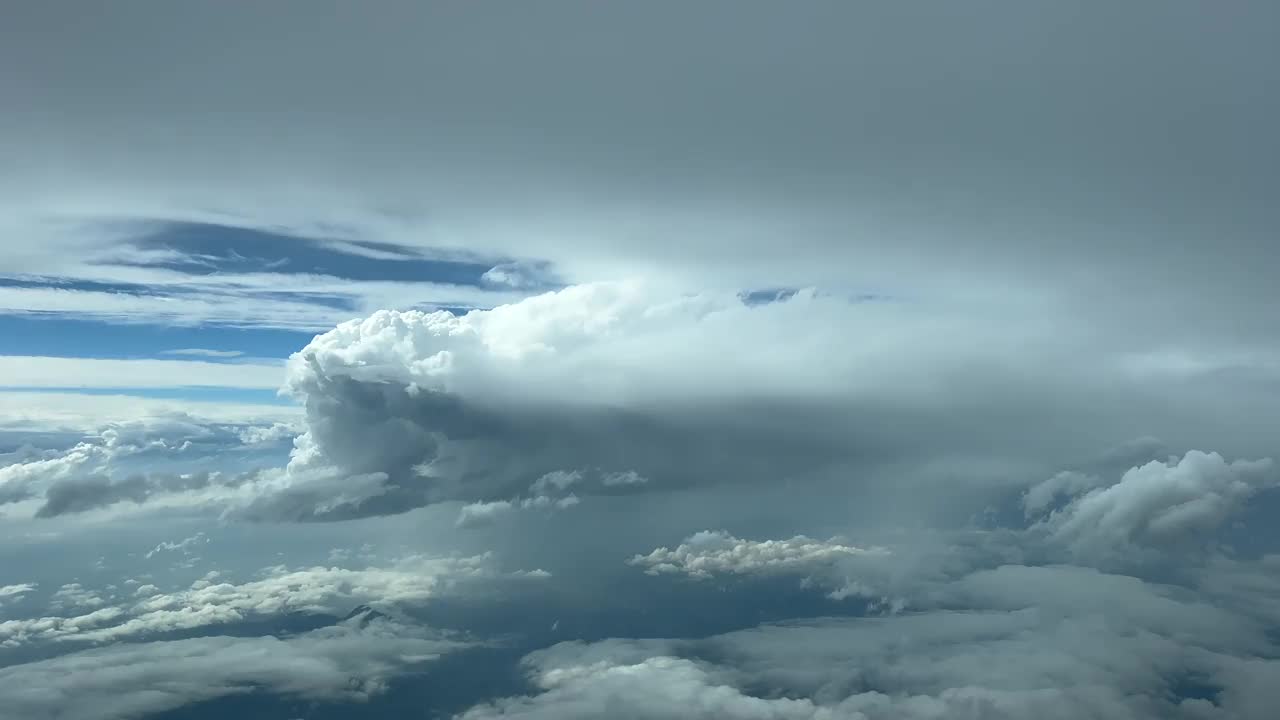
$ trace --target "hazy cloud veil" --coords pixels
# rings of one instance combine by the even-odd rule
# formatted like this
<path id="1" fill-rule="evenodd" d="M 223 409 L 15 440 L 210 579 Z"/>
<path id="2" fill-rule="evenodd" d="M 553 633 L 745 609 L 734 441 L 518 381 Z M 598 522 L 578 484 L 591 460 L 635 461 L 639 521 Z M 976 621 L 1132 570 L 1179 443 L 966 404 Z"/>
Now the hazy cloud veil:
<path id="1" fill-rule="evenodd" d="M 990 0 L 962 3 L 584 3 L 555 1 L 510 7 L 389 2 L 372 4 L 15 3 L 0 30 L 0 482 L 0 718 L 83 720 L 360 717 L 569 718 L 1267 720 L 1280 704 L 1280 343 L 1280 203 L 1277 7 L 1269 3 L 1135 2 L 1093 6 Z"/>

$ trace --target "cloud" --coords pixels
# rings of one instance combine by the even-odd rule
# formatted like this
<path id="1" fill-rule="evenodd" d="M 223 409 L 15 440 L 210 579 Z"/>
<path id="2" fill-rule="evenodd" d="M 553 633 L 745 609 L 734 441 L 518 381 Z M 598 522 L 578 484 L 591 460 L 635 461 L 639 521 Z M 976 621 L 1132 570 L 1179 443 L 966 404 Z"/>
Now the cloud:
<path id="1" fill-rule="evenodd" d="M 5 86 L 21 111 L 5 119 L 4 152 L 15 168 L 4 192 L 15 219 L 36 215 L 29 238 L 50 236 L 45 216 L 253 219 L 259 226 L 357 228 L 374 239 L 544 258 L 576 281 L 660 266 L 696 286 L 700 279 L 746 287 L 888 280 L 925 288 L 1003 277 L 1052 295 L 1069 287 L 1098 294 L 1065 293 L 1081 310 L 1132 328 L 1145 315 L 1155 333 L 1180 325 L 1181 310 L 1197 310 L 1191 332 L 1248 335 L 1261 328 L 1271 260 L 1261 239 L 1273 219 L 1260 187 L 1274 186 L 1275 168 L 1251 140 L 1278 115 L 1275 99 L 1254 93 L 1277 54 L 1263 31 L 1276 17 L 1267 4 L 1252 4 L 1230 20 L 1232 50 L 1203 63 L 1185 52 L 1203 29 L 1174 7 L 1066 17 L 1054 8 L 991 6 L 952 12 L 925 35 L 919 16 L 900 7 L 824 7 L 785 12 L 761 2 L 739 10 L 740 35 L 717 39 L 718 12 L 691 10 L 659 58 L 653 43 L 671 24 L 662 7 L 584 14 L 570 5 L 517 18 L 532 36 L 554 38 L 558 51 L 548 55 L 513 33 L 507 17 L 471 7 L 446 13 L 406 6 L 377 19 L 347 12 L 307 20 L 291 47 L 298 64 L 280 59 L 278 38 L 298 21 L 293 7 L 222 10 L 209 24 L 252 29 L 235 61 L 212 66 L 201 59 L 218 54 L 206 32 L 170 9 L 147 9 L 94 19 L 132 48 L 159 33 L 188 49 L 170 77 L 47 9 L 25 14 L 2 58 L 5 65 L 39 70 Z M 24 270 L 73 263 L 75 244 L 64 239 L 8 249 L 4 266 Z M 1235 329 L 1199 327 L 1203 316 L 1252 306 Z M 1186 147 L 1207 149 L 1188 161 L 1200 172 L 1167 173 L 1167 159 Z M 907 39 L 919 40 L 949 61 L 922 54 L 888 62 Z M 1151 28 L 1149 53 L 1129 53 L 1133 31 Z M 340 62 L 328 52 L 340 40 L 366 50 Z M 118 76 L 138 79 L 128 97 L 105 91 Z M 1132 291 L 1160 293 L 1163 301 L 1115 303 Z M 1186 112 L 1193 97 L 1222 110 L 1210 116 Z M 1199 299 L 1178 292 L 1192 281 L 1215 285 Z M 158 134 L 156 117 L 191 134 Z M 1090 60 L 1078 55 L 1086 40 L 1100 49 Z M 1157 268 L 1149 260 L 1161 249 L 1175 248 Z M 1112 108 L 1106 117 L 1084 116 L 1096 104 Z M 1205 226 L 1220 229 L 1214 243 L 1203 242 Z M 721 51 L 712 59 L 704 50 L 715 37 Z M 755 74 L 750 87 L 736 81 L 745 69 Z M 1235 283 L 1241 297 L 1217 292 Z M 565 33 L 571 17 L 582 31 Z"/>
<path id="2" fill-rule="evenodd" d="M 1179 379 L 1131 377 L 1122 349 L 1094 344 L 1088 328 L 1069 322 L 1050 326 L 1001 304 L 955 305 L 920 299 L 864 303 L 810 288 L 771 304 L 746 304 L 737 294 L 712 290 L 690 293 L 652 279 L 575 285 L 467 315 L 382 310 L 319 335 L 288 361 L 284 388 L 304 405 L 306 422 L 278 496 L 257 499 L 248 514 L 259 518 L 336 519 L 394 513 L 437 502 L 493 503 L 510 499 L 549 473 L 575 471 L 589 474 L 595 493 L 611 488 L 650 492 L 710 483 L 748 484 L 853 473 L 893 463 L 918 472 L 925 457 L 938 468 L 1003 464 L 1052 467 L 1113 443 L 1117 430 L 1143 424 L 1181 438 L 1195 431 L 1230 448 L 1256 444 L 1246 432 L 1223 434 L 1211 399 L 1199 400 L 1200 413 L 1154 412 L 1150 394 Z M 1034 422 L 1050 408 L 1060 423 L 1080 423 L 1078 433 L 1042 433 Z M 1063 363 L 1064 352 L 1085 358 Z M 1003 482 L 998 478 L 976 479 L 974 484 Z"/>
<path id="3" fill-rule="evenodd" d="M 33 591 L 39 586 L 34 583 L 21 583 L 1 586 L 0 587 L 0 603 L 9 600 L 15 599 Z"/>
<path id="4" fill-rule="evenodd" d="M 44 502 L 36 512 L 37 518 L 48 518 L 70 513 L 76 513 L 127 501 L 141 504 L 152 491 L 146 479 L 137 475 L 119 481 L 100 476 L 89 477 L 64 479 L 53 482 L 45 491 Z"/>
<path id="5" fill-rule="evenodd" d="M 545 693 L 534 698 L 515 698 L 497 701 L 489 706 L 474 708 L 460 716 L 465 720 L 499 717 L 528 718 L 588 718 L 601 716 L 647 718 L 756 718 L 772 720 L 813 720 L 820 717 L 813 702 L 806 699 L 767 699 L 748 695 L 733 687 L 719 682 L 699 664 L 686 659 L 659 656 L 632 663 L 604 661 L 587 665 L 548 668 L 535 676 L 535 681 Z"/>
<path id="6" fill-rule="evenodd" d="M 337 517 L 399 511 L 441 500 L 502 501 L 549 473 L 570 468 L 600 468 L 600 485 L 652 489 L 712 482 L 763 482 L 854 463 L 876 462 L 912 452 L 868 417 L 893 417 L 959 445 L 963 428 L 949 434 L 928 424 L 953 425 L 925 407 L 980 408 L 991 404 L 968 384 L 943 382 L 948 372 L 924 366 L 922 358 L 951 358 L 957 373 L 980 360 L 958 345 L 960 328 L 938 334 L 943 319 L 908 305 L 857 306 L 842 298 L 802 291 L 784 302 L 749 307 L 735 294 L 673 292 L 657 284 L 638 281 L 574 286 L 467 316 L 382 311 L 319 336 L 290 359 L 285 388 L 306 406 L 307 430 L 299 439 L 290 470 L 299 472 L 331 467 L 339 475 L 387 474 L 386 491 Z M 964 345 L 997 354 L 1008 341 L 976 327 Z M 847 327 L 850 337 L 829 333 L 831 326 Z M 850 340 L 859 332 L 876 339 L 871 343 Z M 852 440 L 842 428 L 852 424 L 859 430 Z"/>
<path id="7" fill-rule="evenodd" d="M 99 609 L 81 615 L 37 617 L 0 622 L 0 646 L 14 647 L 51 642 L 107 643 L 128 639 L 145 639 L 156 634 L 216 626 L 256 618 L 270 618 L 294 612 L 341 614 L 354 605 L 371 603 L 383 607 L 419 604 L 434 597 L 465 591 L 469 582 L 538 579 L 546 575 L 500 573 L 489 555 L 437 558 L 410 554 L 384 566 L 369 566 L 355 569 L 320 566 L 292 569 L 280 565 L 262 569 L 260 578 L 237 584 L 220 579 L 217 573 L 209 574 L 184 589 L 158 593 L 153 584 L 145 597 L 110 606 L 100 594 L 77 585 L 63 588 L 68 599 L 93 597 L 89 606 Z"/>
<path id="8" fill-rule="evenodd" d="M 61 586 L 51 597 L 51 607 L 58 610 L 86 608 L 97 608 L 102 606 L 107 602 L 98 592 L 85 588 L 79 583 L 69 583 Z"/>
<path id="9" fill-rule="evenodd" d="M 566 472 L 562 471 L 554 471 L 544 475 L 536 480 L 530 487 L 530 491 L 536 495 L 551 494 L 562 492 L 571 486 L 581 482 L 583 474 L 579 471 Z"/>
<path id="10" fill-rule="evenodd" d="M 217 421 L 182 413 L 169 413 L 101 424 L 90 432 L 73 434 L 74 444 L 58 449 L 63 440 L 56 436 L 40 440 L 54 447 L 12 455 L 8 464 L 0 464 L 0 504 L 39 502 L 33 509 L 36 518 L 49 518 L 88 511 L 128 502 L 138 505 L 157 499 L 183 496 L 197 505 L 202 502 L 226 504 L 238 488 L 255 477 L 251 470 L 261 463 L 281 462 L 285 456 L 279 439 L 288 435 L 292 424 L 260 420 L 268 425 L 255 424 L 252 418 Z"/>
<path id="11" fill-rule="evenodd" d="M 483 503 L 473 503 L 465 505 L 460 509 L 456 524 L 460 528 L 471 528 L 486 525 L 493 522 L 500 516 L 513 511 L 517 506 L 506 500 Z"/>
<path id="12" fill-rule="evenodd" d="M 820 589 L 838 598 L 842 581 L 871 599 L 888 592 L 902 600 L 885 616 L 807 618 L 765 625 L 705 638 L 616 638 L 592 643 L 568 642 L 528 655 L 523 664 L 537 692 L 480 703 L 464 717 L 685 717 L 879 720 L 946 717 L 997 718 L 1049 717 L 1182 718 L 1266 718 L 1275 692 L 1259 679 L 1277 671 L 1274 639 L 1265 631 L 1277 618 L 1271 598 L 1280 581 L 1274 556 L 1252 561 L 1215 553 L 1181 554 L 1184 565 L 1171 574 L 1160 567 L 1133 565 L 1125 575 L 1076 564 L 1024 564 L 1059 557 L 1078 564 L 1107 559 L 1060 552 L 1059 540 L 1034 526 L 953 531 L 930 541 L 929 533 L 903 532 L 881 554 L 883 563 L 858 564 L 866 553 L 835 539 L 744 540 L 723 532 L 697 534 L 674 549 L 662 548 L 629 561 L 654 573 L 705 577 L 810 575 Z M 1184 472 L 1198 479 L 1267 470 L 1265 463 L 1227 464 L 1220 456 L 1193 452 L 1190 459 L 1157 464 L 1165 473 Z M 1048 488 L 1090 495 L 1098 483 L 1079 483 L 1059 475 Z M 750 603 L 751 588 L 721 587 L 726 603 Z M 1132 480 L 1138 471 L 1154 472 L 1156 466 L 1141 464 L 1123 476 Z"/>
<path id="13" fill-rule="evenodd" d="M 270 445 L 294 438 L 300 431 L 296 424 L 275 422 L 268 427 L 258 426 L 249 426 L 240 432 L 240 439 L 247 445 Z"/>
<path id="14" fill-rule="evenodd" d="M 0 467 L 0 504 L 19 502 L 34 495 L 37 488 L 69 480 L 76 473 L 103 456 L 101 449 L 87 443 L 79 443 L 63 453 L 24 462 L 18 462 Z"/>
<path id="15" fill-rule="evenodd" d="M 471 709 L 465 717 L 582 718 L 605 715 L 628 718 L 804 718 L 808 720 L 884 720 L 903 718 L 1070 718 L 1082 716 L 1140 718 L 1257 718 L 1271 692 L 1252 678 L 1276 669 L 1275 661 L 1260 658 L 1268 643 L 1256 634 L 1260 625 L 1222 609 L 1183 599 L 1178 592 L 1133 579 L 1078 569 L 1008 566 L 969 575 L 937 599 L 948 606 L 879 618 L 818 618 L 766 625 L 701 639 L 612 640 L 563 643 L 527 656 L 523 664 L 539 693 L 487 702 Z M 1189 698 L 1181 684 L 1189 677 L 1203 677 L 1216 688 L 1212 699 Z"/>
<path id="16" fill-rule="evenodd" d="M 1192 451 L 1170 462 L 1154 461 L 1129 469 L 1112 485 L 1078 475 L 1059 475 L 1033 488 L 1023 501 L 1029 512 L 1046 507 L 1052 497 L 1063 493 L 1073 496 L 1068 504 L 1050 514 L 1040 524 L 1057 540 L 1070 546 L 1074 551 L 1097 555 L 1117 552 L 1132 546 L 1161 546 L 1215 530 L 1233 513 L 1241 509 L 1252 495 L 1278 482 L 1271 459 L 1226 461 L 1220 454 Z"/>
<path id="17" fill-rule="evenodd" d="M 305 275 L 220 273 L 206 277 L 173 271 L 95 265 L 76 269 L 71 277 L 22 278 L 34 284 L 26 287 L 0 287 L 0 313 L 41 317 L 50 315 L 115 324 L 156 324 L 191 327 L 218 326 L 309 331 L 325 330 L 351 317 L 381 307 L 435 307 L 458 308 L 487 307 L 521 297 L 526 291 L 480 289 L 475 287 L 410 282 L 352 281 L 330 276 Z M 132 291 L 79 289 L 60 285 L 69 282 L 137 285 Z"/>
<path id="18" fill-rule="evenodd" d="M 165 350 L 162 354 L 191 356 L 215 358 L 236 358 L 244 355 L 244 351 L 234 350 L 223 350 L 200 348 L 182 348 L 180 349 Z"/>
<path id="19" fill-rule="evenodd" d="M 543 290 L 558 283 L 548 263 L 513 262 L 496 265 L 484 273 L 481 279 L 484 284 L 502 288 L 507 288 L 519 290 Z"/>
<path id="20" fill-rule="evenodd" d="M 526 510 L 562 510 L 579 504 L 580 500 L 576 495 L 570 494 L 559 498 L 541 495 L 508 501 L 481 502 L 464 505 L 460 510 L 455 524 L 459 528 L 474 528 L 492 524 L 499 518 L 512 512 Z"/>
<path id="21" fill-rule="evenodd" d="M 602 482 L 605 486 L 612 487 L 641 485 L 647 483 L 648 479 L 633 470 L 618 472 L 607 474 L 602 478 Z"/>
<path id="22" fill-rule="evenodd" d="M 288 637 L 207 637 L 169 641 L 115 645 L 0 669 L 0 694 L 6 698 L 6 710 L 22 717 L 59 717 L 68 720 L 121 720 L 167 711 L 198 702 L 263 690 L 307 701 L 357 702 L 367 700 L 385 690 L 390 679 L 465 645 L 423 629 L 380 618 L 361 627 L 339 625 Z"/>
<path id="23" fill-rule="evenodd" d="M 850 556 L 867 555 L 888 555 L 888 551 L 881 548 L 865 549 L 842 544 L 835 538 L 825 541 L 799 536 L 784 540 L 749 541 L 737 538 L 723 531 L 704 531 L 692 535 L 674 549 L 659 548 L 646 555 L 635 555 L 628 564 L 645 567 L 645 572 L 652 575 L 678 573 L 697 578 L 707 578 L 722 574 L 786 574 L 811 572 Z"/>
<path id="24" fill-rule="evenodd" d="M 1274 479 L 1250 458 L 1279 457 L 1276 210 L 1278 95 L 1265 92 L 1280 61 L 1275 4 L 1245 3 L 1208 20 L 1181 0 L 1080 11 L 1044 3 L 967 3 L 923 13 L 907 4 L 735 5 L 729 34 L 722 9 L 638 3 L 619 8 L 400 5 L 375 14 L 341 6 L 320 14 L 289 2 L 222 7 L 24 8 L 0 32 L 0 94 L 13 110 L 0 114 L 0 315 L 25 328 L 48 316 L 183 328 L 164 348 L 241 347 L 197 335 L 208 325 L 321 332 L 283 368 L 188 354 L 147 361 L 47 359 L 45 348 L 1 362 L 0 405 L 4 567 L 47 588 L 80 581 L 107 602 L 79 616 L 5 619 L 0 632 L 23 652 L 59 652 L 268 616 L 297 599 L 321 609 L 373 595 L 421 597 L 447 587 L 365 569 L 315 567 L 327 549 L 373 540 L 554 570 L 547 599 L 524 593 L 492 624 L 539 644 L 558 617 L 557 639 L 619 637 L 531 655 L 531 688 L 506 687 L 472 712 L 539 717 L 1073 718 L 1270 718 L 1276 699 Z M 252 579 L 213 562 L 179 569 L 140 556 L 216 515 L 221 525 L 207 551 L 285 564 Z M 50 387 L 255 398 L 283 383 L 304 408 L 48 393 Z M 142 241 L 182 223 L 212 223 L 252 239 L 203 247 Z M 22 691 L 98 682 L 97 666 L 19 678 Z M 157 592 L 140 597 L 106 589 L 131 552 Z M 470 258 L 464 285 L 435 280 L 423 258 Z M 187 696 L 173 661 L 141 683 Z M 60 699 L 106 713 L 114 699 L 72 687 Z M 884 616 L 801 618 L 873 610 L 847 596 L 888 601 Z M 245 684 L 195 661 L 216 691 Z M 467 676 L 490 693 L 505 672 L 486 667 Z M 1162 437 L 1106 455 L 1096 451 L 1133 436 Z M 288 254 L 256 253 L 271 236 L 290 239 Z M 459 532 L 457 525 L 502 516 L 482 532 Z M 698 638 L 627 639 L 672 631 Z M 542 513 L 580 498 L 573 512 Z"/>
<path id="25" fill-rule="evenodd" d="M 279 365 L 243 363 L 229 364 L 212 362 L 140 359 L 134 360 L 17 356 L 0 356 L 0 377 L 5 387 L 70 388 L 144 388 L 217 387 L 277 389 L 283 380 L 283 373 Z"/>
<path id="26" fill-rule="evenodd" d="M 159 544 L 153 549 L 147 552 L 145 556 L 148 560 L 158 554 L 165 552 L 180 551 L 186 554 L 190 554 L 190 549 L 200 544 L 209 542 L 209 539 L 204 532 L 199 532 L 194 535 L 175 542 L 163 542 Z"/>
<path id="27" fill-rule="evenodd" d="M 222 402 L 193 399 L 173 400 L 142 397 L 122 392 L 118 394 L 88 394 L 36 391 L 10 392 L 0 391 L 0 430 L 36 431 L 40 430 L 92 432 L 109 423 L 158 421 L 177 417 L 205 423 L 252 424 L 294 421 L 301 417 L 301 409 L 291 405 L 258 404 L 239 402 Z"/>
<path id="28" fill-rule="evenodd" d="M 740 539 L 724 531 L 702 531 L 690 536 L 675 548 L 660 547 L 647 554 L 635 554 L 626 564 L 641 567 L 649 576 L 682 575 L 698 580 L 733 577 L 751 580 L 784 577 L 800 577 L 799 587 L 821 589 L 827 599 L 838 601 L 854 598 L 866 601 L 865 612 L 900 612 L 908 606 L 910 593 L 920 591 L 921 577 L 927 577 L 925 569 L 938 565 L 937 549 L 927 549 L 927 544 L 903 547 L 907 551 L 902 557 L 886 547 L 861 547 L 850 545 L 840 538 L 821 540 L 799 535 L 788 539 L 755 541 Z M 964 548 L 960 537 L 950 537 L 950 554 L 959 555 Z M 935 555 L 922 558 L 922 553 Z"/>
<path id="29" fill-rule="evenodd" d="M 1244 617 L 1252 618 L 1260 623 L 1273 626 L 1280 622 L 1280 609 L 1273 599 L 1280 590 L 1280 554 L 1269 553 L 1254 559 L 1233 558 L 1222 555 L 1211 556 L 1205 564 L 1193 571 L 1202 594 L 1217 604 L 1228 608 Z"/>

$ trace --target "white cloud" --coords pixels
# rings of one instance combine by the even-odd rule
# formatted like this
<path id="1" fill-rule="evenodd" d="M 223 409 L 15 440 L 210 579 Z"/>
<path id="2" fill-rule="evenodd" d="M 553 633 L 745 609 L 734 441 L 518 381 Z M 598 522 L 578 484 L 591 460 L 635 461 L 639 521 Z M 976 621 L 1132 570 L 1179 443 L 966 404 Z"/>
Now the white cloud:
<path id="1" fill-rule="evenodd" d="M 813 572 L 845 558 L 866 555 L 882 557 L 890 554 L 883 548 L 861 548 L 842 544 L 838 539 L 820 540 L 799 536 L 784 540 L 749 541 L 737 538 L 723 531 L 702 531 L 691 536 L 675 548 L 658 548 L 646 555 L 637 555 L 629 560 L 630 564 L 645 567 L 648 574 L 683 574 L 698 578 L 707 578 L 721 574 L 784 574 Z"/>
<path id="2" fill-rule="evenodd" d="M 204 543 L 208 543 L 209 539 L 204 532 L 199 532 L 194 535 L 175 542 L 166 541 L 159 544 L 153 549 L 146 553 L 145 557 L 149 559 L 158 554 L 165 552 L 180 551 L 185 554 L 189 554 L 192 548 Z"/>
<path id="3" fill-rule="evenodd" d="M 512 698 L 499 700 L 490 705 L 473 708 L 460 716 L 464 720 L 478 720 L 495 717 L 584 719 L 608 716 L 616 718 L 681 718 L 715 720 L 734 718 L 769 720 L 816 720 L 833 716 L 820 714 L 812 700 L 783 698 L 769 699 L 751 696 L 713 676 L 703 665 L 687 659 L 659 656 L 633 662 L 601 661 L 588 664 L 549 667 L 535 672 L 533 680 L 545 693 L 531 698 Z"/>
<path id="4" fill-rule="evenodd" d="M 243 356 L 245 352 L 237 350 L 223 350 L 200 348 L 182 348 L 163 351 L 163 354 L 189 356 L 217 358 L 235 358 Z"/>
<path id="5" fill-rule="evenodd" d="M 1 586 L 0 587 L 0 603 L 6 600 L 20 597 L 35 590 L 38 586 L 34 583 L 21 583 Z"/>
<path id="6" fill-rule="evenodd" d="M 872 379 L 887 379 L 881 373 L 904 371 L 897 356 L 893 369 L 876 356 L 915 334 L 939 323 L 943 308 L 931 308 L 931 315 L 901 304 L 854 305 L 842 299 L 802 293 L 786 302 L 751 308 L 731 293 L 681 294 L 647 281 L 580 285 L 460 317 L 445 313 L 379 312 L 364 320 L 345 323 L 317 338 L 290 361 L 288 387 L 304 397 L 325 379 L 345 377 L 360 381 L 388 381 L 471 397 L 503 397 L 514 403 L 547 402 L 574 405 L 625 404 L 636 407 L 683 398 L 731 398 L 745 393 L 795 399 L 869 390 Z M 855 344 L 825 331 L 834 322 L 853 332 L 876 332 L 876 343 Z M 731 352 L 749 344 L 757 349 L 753 354 Z M 790 371 L 805 366 L 805 374 Z"/>
<path id="7" fill-rule="evenodd" d="M 79 583 L 70 583 L 62 585 L 51 597 L 51 607 L 58 610 L 67 609 L 94 608 L 102 607 L 107 602 L 98 591 L 85 588 Z"/>
<path id="8" fill-rule="evenodd" d="M 509 501 L 500 501 L 472 503 L 465 505 L 460 509 L 456 522 L 458 528 L 472 528 L 490 524 L 499 517 L 513 511 L 516 507 Z"/>
<path id="9" fill-rule="evenodd" d="M 1219 454 L 1193 451 L 1167 463 L 1155 461 L 1129 469 L 1115 484 L 1097 487 L 1095 482 L 1064 481 L 1062 475 L 1048 481 L 1050 490 L 1044 485 L 1033 488 L 1034 496 L 1027 509 L 1045 506 L 1040 498 L 1047 494 L 1073 491 L 1077 494 L 1066 506 L 1050 514 L 1041 524 L 1053 537 L 1081 553 L 1103 556 L 1123 551 L 1132 546 L 1160 546 L 1214 530 L 1258 491 L 1280 481 L 1269 458 L 1254 461 L 1240 460 L 1228 462 Z"/>
<path id="10" fill-rule="evenodd" d="M 474 528 L 492 524 L 499 518 L 515 511 L 530 510 L 563 510 L 579 504 L 580 500 L 576 495 L 571 494 L 558 498 L 542 495 L 517 499 L 510 501 L 504 500 L 488 502 L 481 502 L 466 504 L 460 509 L 455 525 L 459 528 Z"/>
<path id="11" fill-rule="evenodd" d="M 553 471 L 542 476 L 531 485 L 529 489 L 532 494 L 539 495 L 562 492 L 572 485 L 579 483 L 582 479 L 582 473 L 578 471 L 567 472 L 563 471 Z"/>
<path id="12" fill-rule="evenodd" d="M 137 504 L 167 496 L 181 495 L 194 502 L 226 502 L 244 492 L 240 487 L 260 478 L 253 470 L 274 449 L 261 443 L 245 444 L 242 440 L 270 438 L 286 423 L 272 422 L 267 426 L 252 424 L 252 416 L 221 422 L 179 413 L 136 416 L 126 421 L 101 424 L 89 432 L 74 433 L 75 445 L 59 448 L 67 439 L 55 436 L 40 441 L 54 447 L 44 450 L 29 449 L 0 460 L 0 488 L 0 504 L 25 503 L 17 512 L 18 516 L 31 509 L 37 517 L 49 517 L 98 509 L 126 501 Z M 283 459 L 284 448 L 277 448 L 277 463 Z"/>
<path id="13" fill-rule="evenodd" d="M 250 426 L 241 431 L 240 438 L 247 445 L 268 445 L 275 444 L 294 437 L 301 431 L 297 424 L 276 422 L 268 426 Z"/>
<path id="14" fill-rule="evenodd" d="M 0 468 L 0 503 L 18 502 L 31 496 L 53 483 L 66 479 L 87 468 L 92 468 L 91 463 L 106 461 L 106 454 L 101 447 L 87 443 L 77 443 L 74 447 L 49 457 L 10 464 Z"/>

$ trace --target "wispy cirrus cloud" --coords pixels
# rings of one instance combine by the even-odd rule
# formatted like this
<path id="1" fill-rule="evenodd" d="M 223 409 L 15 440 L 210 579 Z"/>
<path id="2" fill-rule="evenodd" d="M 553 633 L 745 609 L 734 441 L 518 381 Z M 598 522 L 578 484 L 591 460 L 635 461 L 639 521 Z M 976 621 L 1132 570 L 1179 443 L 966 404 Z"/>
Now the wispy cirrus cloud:
<path id="1" fill-rule="evenodd" d="M 0 387 L 10 390 L 23 387 L 52 389 L 67 388 L 151 388 L 218 387 L 274 390 L 282 386 L 284 375 L 283 365 L 276 363 L 244 363 L 228 364 L 197 360 L 124 359 L 103 359 L 88 357 L 33 357 L 17 355 L 0 355 L 0 377 L 4 378 Z"/>
<path id="2" fill-rule="evenodd" d="M 223 350 L 200 348 L 181 348 L 163 351 L 162 354 L 213 358 L 229 359 L 243 356 L 245 353 L 239 350 Z"/>

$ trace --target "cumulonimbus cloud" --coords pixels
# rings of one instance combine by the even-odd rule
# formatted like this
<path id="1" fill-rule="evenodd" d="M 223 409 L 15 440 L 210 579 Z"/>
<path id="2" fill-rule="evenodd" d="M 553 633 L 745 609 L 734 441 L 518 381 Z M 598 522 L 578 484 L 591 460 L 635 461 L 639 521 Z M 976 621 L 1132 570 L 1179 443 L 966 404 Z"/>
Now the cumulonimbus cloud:
<path id="1" fill-rule="evenodd" d="M 1121 370 L 1103 353 L 1091 366 L 1041 363 L 1067 328 L 1047 329 L 1012 316 L 1000 326 L 940 307 L 893 301 L 862 302 L 809 290 L 767 304 L 750 304 L 734 293 L 678 293 L 660 283 L 636 280 L 574 286 L 470 314 L 380 311 L 319 336 L 289 359 L 285 388 L 306 407 L 306 431 L 298 440 L 284 488 L 292 516 L 302 518 L 345 517 L 396 512 L 437 501 L 504 502 L 541 476 L 568 468 L 589 468 L 600 474 L 598 486 L 635 491 L 705 483 L 772 481 L 849 463 L 918 456 L 924 446 L 938 452 L 968 451 L 963 439 L 984 421 L 1007 424 L 1011 438 L 1023 430 L 1003 411 L 992 411 L 995 378 L 1012 367 L 1023 373 L 1019 386 L 999 390 L 999 403 L 1029 404 L 1027 373 L 1054 377 L 1081 390 Z M 323 494 L 313 482 L 327 467 L 328 485 L 341 487 L 341 477 L 387 476 L 322 512 L 315 507 Z M 262 500 L 253 515 L 273 515 L 272 500 Z M 912 425 L 914 446 L 893 427 Z M 974 413 L 967 425 L 951 417 L 958 412 Z M 1054 399 L 1070 405 L 1070 394 L 1054 392 Z"/>

